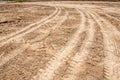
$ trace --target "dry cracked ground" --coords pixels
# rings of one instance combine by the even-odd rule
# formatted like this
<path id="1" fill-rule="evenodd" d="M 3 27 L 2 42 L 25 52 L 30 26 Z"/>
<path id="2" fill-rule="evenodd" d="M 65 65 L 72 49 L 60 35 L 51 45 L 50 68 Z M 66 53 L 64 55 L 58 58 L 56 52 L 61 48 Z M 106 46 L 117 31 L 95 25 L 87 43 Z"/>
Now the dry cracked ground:
<path id="1" fill-rule="evenodd" d="M 120 2 L 114 3 L 116 2 L 73 2 L 71 1 L 67 2 L 61 1 L 63 2 L 43 2 L 19 3 L 1 3 L 0 6 L 0 80 L 120 80 Z"/>

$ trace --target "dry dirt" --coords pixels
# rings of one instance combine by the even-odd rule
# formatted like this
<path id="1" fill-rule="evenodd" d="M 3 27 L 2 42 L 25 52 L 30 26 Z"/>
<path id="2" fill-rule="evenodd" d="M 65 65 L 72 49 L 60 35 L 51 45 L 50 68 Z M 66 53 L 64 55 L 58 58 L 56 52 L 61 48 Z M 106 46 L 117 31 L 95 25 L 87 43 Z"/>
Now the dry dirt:
<path id="1" fill-rule="evenodd" d="M 70 2 L 61 1 L 57 2 L 43 2 L 9 3 L 0 4 L 0 80 L 120 80 L 120 2 L 114 3 L 116 2 L 79 2 L 81 1 L 76 2 L 68 1 Z"/>

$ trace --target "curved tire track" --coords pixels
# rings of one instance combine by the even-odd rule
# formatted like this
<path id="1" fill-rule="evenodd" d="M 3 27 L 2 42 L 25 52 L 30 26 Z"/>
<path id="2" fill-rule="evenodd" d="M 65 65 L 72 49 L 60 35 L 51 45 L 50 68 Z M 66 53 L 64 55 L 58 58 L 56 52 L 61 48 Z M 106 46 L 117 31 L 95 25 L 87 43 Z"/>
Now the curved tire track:
<path id="1" fill-rule="evenodd" d="M 14 58 L 16 56 L 24 51 L 23 51 L 31 45 L 28 43 L 27 44 L 22 44 L 22 45 L 20 45 L 20 48 L 17 49 L 13 51 L 12 51 L 12 54 L 8 54 L 7 56 L 3 57 L 3 55 L 1 54 L 1 58 L 0 58 L 0 61 L 1 63 L 0 63 L 0 66 L 4 65 L 5 63 L 8 62 L 10 59 Z M 60 24 L 60 23 L 58 23 L 55 25 L 56 29 L 57 28 L 56 25 Z M 61 11 L 58 12 L 58 16 L 60 14 Z M 57 16 L 57 15 L 56 15 Z M 62 21 L 62 20 L 61 20 Z M 53 26 L 54 27 L 54 26 Z M 17 51 L 18 51 L 18 52 Z M 16 52 L 17 52 L 17 53 Z"/>
<path id="2" fill-rule="evenodd" d="M 79 52 L 75 53 L 77 54 L 75 55 L 70 63 L 70 67 L 68 67 L 68 70 L 71 71 L 67 74 L 69 75 L 64 76 L 66 77 L 62 79 L 65 80 L 76 80 L 80 71 L 82 68 L 81 66 L 84 64 L 84 60 L 86 59 L 89 52 L 88 53 L 88 49 L 91 45 L 93 41 L 94 35 L 94 24 L 92 20 L 89 20 L 89 25 L 90 23 L 89 27 L 90 27 L 87 34 L 87 37 L 84 41 L 81 47 L 80 48 Z"/>
<path id="3" fill-rule="evenodd" d="M 11 59 L 18 55 L 18 54 L 22 53 L 25 49 L 28 48 L 31 44 L 28 43 L 26 44 L 21 45 L 20 48 L 17 49 L 16 50 L 12 51 L 12 54 L 8 54 L 7 56 L 4 57 L 2 57 L 2 55 L 1 56 L 2 58 L 0 58 L 0 62 L 2 62 L 0 63 L 0 66 L 4 65 L 7 62 Z M 68 15 L 68 12 L 65 13 L 63 17 L 61 17 L 61 20 L 55 25 L 50 29 L 49 34 L 52 31 L 61 26 L 60 25 L 68 18 L 66 17 Z M 39 42 L 42 41 L 43 39 L 46 38 L 46 36 L 40 40 L 39 40 Z M 34 44 L 34 42 L 32 42 L 32 44 Z M 58 13 L 59 16 L 60 12 Z M 48 34 L 48 33 L 47 34 Z M 31 42 L 30 42 L 31 43 Z M 18 51 L 18 52 L 17 52 Z"/>
<path id="4" fill-rule="evenodd" d="M 111 38 L 113 38 L 112 35 L 115 34 L 111 31 L 112 32 L 110 35 L 109 30 L 105 29 L 105 24 L 107 28 L 108 26 L 107 20 L 106 22 L 105 20 L 100 18 L 99 15 L 95 14 L 92 14 L 92 15 L 96 21 L 101 27 L 101 29 L 104 35 L 104 41 L 106 50 L 105 61 L 105 65 L 104 63 L 105 67 L 104 66 L 105 70 L 105 74 L 104 72 L 105 76 L 105 79 L 110 80 L 119 80 L 120 79 L 119 68 L 120 64 L 116 61 L 119 60 L 119 57 L 115 56 L 116 53 L 118 49 L 116 48 L 116 44 L 114 40 Z M 100 20 L 97 20 L 98 17 Z"/>
<path id="5" fill-rule="evenodd" d="M 40 70 L 36 76 L 33 76 L 35 77 L 31 80 L 50 80 L 54 75 L 54 71 L 58 69 L 61 64 L 63 63 L 65 58 L 70 54 L 73 49 L 77 44 L 77 43 L 79 40 L 79 38 L 78 38 L 80 34 L 84 31 L 85 19 L 84 14 L 81 12 L 80 12 L 82 16 L 82 18 L 81 22 L 82 20 L 81 24 L 76 32 L 73 36 L 72 38 L 68 43 L 65 48 L 64 50 L 64 48 L 62 49 L 57 53 L 55 55 L 48 63 L 48 68 L 47 66 L 44 70 Z"/>
<path id="6" fill-rule="evenodd" d="M 35 44 L 33 43 L 39 42 L 46 39 L 50 34 L 50 33 L 61 26 L 59 25 L 63 25 L 61 24 L 66 20 L 69 13 L 66 11 L 64 16 L 60 18 L 62 19 L 58 22 L 57 23 L 56 25 L 51 28 L 51 29 L 47 31 L 46 36 L 45 35 L 42 39 L 35 41 L 30 41 L 30 43 Z"/>
<path id="7" fill-rule="evenodd" d="M 120 51 L 119 47 L 120 43 L 119 42 L 120 38 L 120 34 L 113 24 L 108 20 L 107 21 L 104 17 L 100 16 L 99 12 L 97 12 L 97 7 L 95 12 L 93 7 L 86 9 L 88 7 L 83 6 L 81 7 L 79 6 L 75 8 L 78 10 L 78 11 L 81 15 L 81 21 L 80 25 L 76 31 L 66 45 L 55 54 L 49 61 L 46 65 L 45 68 L 39 69 L 41 68 L 38 68 L 39 70 L 37 74 L 30 80 L 56 80 L 54 77 L 61 73 L 58 70 L 62 67 L 60 66 L 64 67 L 64 64 L 68 65 L 67 66 L 67 70 L 65 74 L 59 77 L 63 77 L 57 80 L 60 80 L 105 80 L 120 80 L 120 55 Z M 30 25 L 18 32 L 8 36 L 1 39 L 0 40 L 0 46 L 1 46 L 10 41 L 14 39 L 21 38 L 22 38 L 22 36 L 39 28 L 40 26 L 52 21 L 52 20 L 56 19 L 56 15 L 57 17 L 61 11 L 61 8 L 57 7 L 56 8 L 55 12 L 48 17 L 39 22 L 35 23 Z M 3 55 L 3 58 L 0 58 L 0 66 L 1 66 L 7 63 L 11 59 L 20 54 L 27 48 L 30 47 L 30 44 L 28 43 L 24 44 L 21 44 L 19 49 L 12 51 L 12 54 L 8 54 L 5 58 Z M 57 28 L 67 19 L 68 14 L 66 11 L 66 13 L 63 17 L 58 23 L 45 33 L 47 36 L 53 31 Z M 103 52 L 99 52 L 93 51 L 94 52 L 93 54 L 89 49 L 90 48 L 93 46 L 96 48 L 94 45 L 96 45 L 97 44 L 97 46 L 97 47 L 101 47 L 101 44 L 103 48 L 102 49 Z M 94 63 L 95 63 L 93 57 L 92 59 L 90 58 L 96 55 L 94 53 L 97 53 L 97 55 L 96 56 L 99 57 L 100 53 L 102 53 L 102 59 L 104 60 L 100 60 L 96 66 Z M 97 38 L 101 38 L 102 36 L 102 40 L 98 40 L 98 41 L 100 44 L 95 43 L 94 41 L 96 38 L 97 35 Z M 109 18 L 107 19 L 114 18 L 104 13 L 101 14 L 108 16 Z M 81 35 L 82 37 L 84 32 L 85 34 L 85 35 L 82 41 L 81 39 Z M 99 68 L 104 70 L 100 72 L 94 70 L 98 70 L 100 69 Z M 78 47 L 78 45 L 80 49 L 75 51 L 75 48 Z M 98 32 L 96 29 L 96 25 L 95 25 L 96 23 L 98 28 L 99 26 Z M 81 8 L 84 9 L 80 11 L 80 10 L 76 8 Z M 92 63 L 95 67 L 90 67 Z M 46 38 L 46 36 L 41 40 L 41 41 Z M 36 43 L 33 39 L 33 44 Z M 87 65 L 87 60 L 90 64 Z M 102 68 L 98 66 L 98 65 L 103 66 Z M 86 24 L 87 20 L 89 25 Z M 71 8 L 76 6 L 70 6 Z M 79 44 L 80 40 L 82 44 Z M 80 78 L 81 76 L 86 78 Z M 86 30 L 86 27 L 90 27 L 88 28 Z M 69 65 L 67 64 L 66 63 L 69 62 Z M 59 72 L 58 74 L 56 73 L 57 71 Z M 98 72 L 96 75 L 95 72 Z M 0 57 L 2 57 L 2 55 L 0 55 Z M 88 16 L 90 17 L 85 17 Z M 87 72 L 90 71 L 92 72 Z M 118 39 L 118 43 L 117 41 Z"/>
<path id="8" fill-rule="evenodd" d="M 5 43 L 10 41 L 16 38 L 16 37 L 20 37 L 26 34 L 27 33 L 32 31 L 38 28 L 42 25 L 46 24 L 46 23 L 51 21 L 52 20 L 56 17 L 56 14 L 57 16 L 59 12 L 60 14 L 61 9 L 57 8 L 56 9 L 51 15 L 44 19 L 38 22 L 31 24 L 23 29 L 15 33 L 1 39 L 0 40 L 1 45 L 0 46 L 4 45 Z"/>

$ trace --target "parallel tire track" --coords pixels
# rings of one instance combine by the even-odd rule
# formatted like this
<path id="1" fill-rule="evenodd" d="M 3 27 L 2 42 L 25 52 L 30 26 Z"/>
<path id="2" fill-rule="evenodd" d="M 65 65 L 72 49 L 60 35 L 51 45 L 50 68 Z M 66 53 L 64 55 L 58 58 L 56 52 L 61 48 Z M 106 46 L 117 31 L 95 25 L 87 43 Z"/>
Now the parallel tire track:
<path id="1" fill-rule="evenodd" d="M 46 24 L 46 23 L 51 21 L 52 20 L 56 17 L 56 14 L 57 16 L 59 12 L 60 14 L 61 9 L 57 8 L 56 9 L 51 15 L 44 19 L 38 22 L 31 24 L 23 29 L 15 33 L 1 39 L 0 40 L 1 45 L 0 46 L 1 46 L 7 42 L 8 42 L 16 38 L 17 37 L 19 37 L 25 35 L 25 34 L 34 30 L 38 28 L 42 25 Z"/>
<path id="2" fill-rule="evenodd" d="M 118 32 L 120 34 L 119 30 L 120 32 L 120 23 L 119 25 L 120 20 L 119 20 L 116 18 L 111 16 L 106 13 L 97 12 L 97 13 L 102 15 L 105 16 L 101 18 L 103 18 L 108 22 L 110 23 L 108 24 L 114 26 L 112 25 L 116 26 L 112 28 L 115 29 L 117 33 Z"/>
<path id="3" fill-rule="evenodd" d="M 12 50 L 12 54 L 8 54 L 7 56 L 0 58 L 0 63 L 1 61 L 0 66 L 2 66 L 3 65 L 11 59 L 13 58 L 24 51 L 24 50 L 30 46 L 32 44 L 26 43 L 28 44 L 24 44 L 20 45 L 20 48 L 13 51 Z M 67 11 L 61 19 L 60 22 L 59 22 L 51 28 L 49 32 L 53 31 L 54 30 L 59 27 L 60 27 L 60 25 L 67 19 L 66 15 L 67 17 L 68 13 Z M 39 42 L 43 40 L 45 38 L 47 37 L 45 37 L 40 40 L 39 41 Z M 31 43 L 34 44 L 34 42 Z M 18 53 L 15 52 L 19 51 L 18 52 Z M 59 13 L 60 15 L 60 12 Z M 2 56 L 2 55 L 1 54 L 1 56 Z"/>
<path id="4" fill-rule="evenodd" d="M 118 57 L 114 54 L 118 54 L 116 53 L 118 49 L 116 48 L 115 41 L 111 38 L 113 38 L 112 35 L 113 33 L 114 35 L 113 31 L 111 35 L 107 29 L 105 29 L 105 24 L 107 28 L 108 25 L 107 22 L 99 17 L 97 14 L 92 14 L 92 15 L 96 21 L 101 27 L 102 32 L 103 32 L 104 37 L 105 53 L 106 51 L 105 58 L 104 67 L 105 71 L 104 69 L 105 73 L 104 71 L 105 76 L 104 74 L 105 78 L 105 79 L 110 80 L 119 80 L 120 78 L 119 73 L 119 69 L 120 63 L 117 62 L 118 59 L 119 61 L 119 57 Z M 100 20 L 97 20 L 98 17 Z"/>
<path id="5" fill-rule="evenodd" d="M 63 80 L 75 80 L 80 76 L 78 76 L 81 69 L 82 69 L 82 65 L 84 64 L 84 60 L 86 59 L 89 52 L 88 51 L 89 46 L 90 48 L 92 41 L 93 43 L 94 33 L 94 24 L 92 20 L 89 20 L 89 25 L 90 23 L 89 28 L 90 26 L 88 33 L 87 32 L 87 37 L 83 42 L 82 47 L 81 45 L 80 49 L 73 58 L 71 62 L 70 61 L 70 66 L 68 68 L 69 72 L 67 73 L 69 74 L 64 77 L 63 76 Z"/>
<path id="6" fill-rule="evenodd" d="M 101 8 L 96 8 L 85 6 L 74 5 L 72 6 L 68 4 L 67 5 L 61 4 L 63 5 L 57 4 L 56 5 L 60 7 L 55 7 L 56 9 L 54 12 L 47 17 L 42 20 L 32 24 L 28 26 L 21 30 L 4 37 L 0 39 L 0 47 L 2 47 L 8 43 L 13 40 L 17 40 L 14 42 L 19 42 L 25 38 L 22 37 L 27 35 L 27 33 L 32 33 L 38 29 L 42 30 L 42 28 L 45 35 L 41 38 L 36 37 L 31 39 L 27 38 L 30 42 L 25 43 L 23 42 L 19 45 L 17 49 L 15 49 L 11 50 L 8 54 L 4 56 L 4 50 L 2 55 L 0 55 L 0 71 L 4 71 L 5 70 L 5 74 L 4 72 L 1 78 L 7 77 L 5 79 L 10 76 L 11 80 L 11 77 L 19 78 L 21 77 L 21 73 L 18 72 L 19 75 L 15 76 L 13 75 L 9 75 L 9 69 L 14 68 L 11 74 L 18 71 L 14 69 L 19 68 L 22 73 L 23 66 L 21 65 L 25 63 L 26 69 L 28 69 L 24 74 L 23 72 L 22 76 L 32 78 L 31 80 L 120 80 L 120 32 L 114 27 L 117 27 L 115 23 L 119 24 L 120 20 L 102 12 L 97 12 Z M 74 11 L 72 11 L 73 8 L 77 10 L 77 12 L 79 12 L 81 17 L 80 24 L 77 29 L 75 28 L 71 28 L 76 30 L 75 31 L 74 34 L 68 31 L 71 27 L 71 23 L 68 27 L 67 25 L 62 25 L 64 23 L 64 22 L 68 24 L 70 20 L 66 20 L 69 19 L 74 22 L 80 20 L 74 20 L 79 16 L 74 16 Z M 50 48 L 52 44 L 47 45 L 53 41 L 64 38 L 65 40 L 64 35 L 68 37 L 70 33 L 70 38 L 67 39 L 65 45 L 63 41 L 62 46 L 62 48 L 58 49 L 52 49 Z M 47 53 L 50 53 L 49 57 L 47 57 L 47 61 L 45 63 L 44 59 L 42 60 L 40 56 L 37 56 L 37 53 L 43 56 L 44 56 L 44 53 L 39 52 L 41 47 L 39 43 L 39 42 L 43 41 L 43 47 L 45 47 L 46 53 L 45 58 Z M 66 12 L 61 16 L 60 17 L 60 13 L 62 13 L 62 8 L 59 6 L 66 7 Z M 58 35 L 60 38 L 51 39 L 54 38 L 55 34 L 58 31 L 60 34 L 60 36 Z M 33 56 L 29 54 L 29 50 L 33 50 Z M 36 66 L 32 66 L 32 68 L 28 68 L 26 65 L 34 65 Z M 37 45 L 31 45 L 33 44 L 39 44 L 40 47 L 34 47 Z M 50 25 L 50 29 L 44 30 L 45 29 L 46 29 L 46 23 L 48 28 Z M 33 76 L 27 76 L 30 74 L 24 75 L 28 72 L 27 71 Z M 56 41 L 55 46 L 56 47 L 60 46 L 58 45 L 56 46 L 60 42 L 57 43 Z M 7 66 L 4 70 L 4 64 L 7 64 Z M 27 49 L 28 49 L 28 54 L 27 52 L 23 52 Z M 23 57 L 23 56 L 26 61 L 23 61 L 22 57 Z M 33 63 L 31 63 L 29 59 L 30 59 L 31 56 L 31 61 L 33 61 Z M 45 64 L 46 65 L 42 65 L 42 69 L 40 66 L 41 64 Z M 46 52 L 49 49 L 51 49 L 51 51 Z M 53 35 L 52 37 L 49 37 L 49 35 Z M 62 26 L 62 29 L 58 28 Z M 36 54 L 34 54 L 34 51 L 36 51 Z M 19 60 L 20 59 L 21 62 L 19 64 Z M 12 67 L 13 63 L 15 67 Z M 19 57 L 20 53 L 22 56 Z M 32 70 L 33 69 L 33 72 L 28 70 Z M 54 6 L 53 4 L 49 6 Z M 45 41 L 46 37 L 48 39 Z M 20 58 L 18 59 L 15 58 L 18 57 Z M 61 30 L 56 30 L 56 29 L 60 29 Z M 27 58 L 30 55 L 30 56 L 27 60 Z M 35 65 L 34 62 L 35 62 L 37 63 Z M 3 73 L 1 72 L 0 72 L 1 75 Z M 67 9 L 69 10 L 67 13 Z M 115 22 L 114 24 L 111 22 Z M 54 50 L 53 52 L 52 54 L 52 50 Z M 39 63 L 39 61 L 41 62 L 43 63 Z M 8 71 L 7 73 L 6 71 L 7 69 Z M 43 26 L 43 28 L 40 27 Z M 45 4 L 48 5 L 50 4 Z M 69 14 L 71 13 L 72 15 Z M 51 40 L 50 42 L 48 41 Z M 15 62 L 13 61 L 16 60 Z M 63 73 L 62 75 L 60 74 Z M 45 42 L 45 46 L 44 45 Z"/>
<path id="7" fill-rule="evenodd" d="M 71 50 L 71 54 L 70 52 L 69 56 L 66 56 L 68 57 L 64 59 L 64 61 L 56 71 L 54 71 L 55 74 L 52 80 L 55 80 L 59 78 L 59 80 L 63 80 L 63 76 L 64 78 L 68 73 L 71 61 L 72 61 L 74 56 L 75 56 L 78 51 L 80 51 L 80 48 L 84 43 L 87 36 L 86 36 L 88 32 L 89 27 L 90 29 L 89 24 L 89 20 L 88 22 L 87 18 L 89 18 L 89 15 L 84 12 L 83 13 L 85 17 L 86 18 L 85 27 L 86 30 L 82 33 L 81 33 L 79 37 L 79 41 L 78 41 L 76 46 L 74 48 L 72 52 Z M 81 11 L 82 11 L 82 10 L 81 9 Z"/>
<path id="8" fill-rule="evenodd" d="M 66 11 L 64 16 L 60 18 L 62 19 L 58 22 L 57 23 L 56 25 L 51 28 L 49 28 L 51 29 L 47 31 L 47 35 L 42 38 L 42 39 L 35 41 L 30 41 L 30 43 L 35 44 L 33 43 L 39 42 L 44 40 L 49 36 L 51 32 L 60 27 L 61 24 L 62 26 L 62 23 L 66 20 L 69 13 Z"/>
<path id="9" fill-rule="evenodd" d="M 54 75 L 54 71 L 58 69 L 61 64 L 63 63 L 65 58 L 70 54 L 73 49 L 77 44 L 77 43 L 79 40 L 79 38 L 78 38 L 80 34 L 84 31 L 85 19 L 84 14 L 81 12 L 80 12 L 82 16 L 82 18 L 81 22 L 82 20 L 81 24 L 76 32 L 73 36 L 72 38 L 68 43 L 65 48 L 62 49 L 57 53 L 55 55 L 48 63 L 48 67 L 47 67 L 43 70 L 39 70 L 38 74 L 35 76 L 34 77 L 32 80 L 50 80 Z"/>

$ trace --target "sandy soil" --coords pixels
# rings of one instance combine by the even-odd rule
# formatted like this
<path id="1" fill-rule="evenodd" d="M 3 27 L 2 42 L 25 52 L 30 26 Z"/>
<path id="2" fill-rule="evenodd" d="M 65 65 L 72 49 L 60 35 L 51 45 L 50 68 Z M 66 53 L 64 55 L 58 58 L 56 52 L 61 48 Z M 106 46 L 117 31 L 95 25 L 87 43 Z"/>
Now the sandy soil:
<path id="1" fill-rule="evenodd" d="M 120 80 L 120 23 L 120 3 L 110 2 L 79 2 L 81 1 L 75 2 L 70 1 L 68 2 L 63 1 L 61 2 L 42 2 L 10 3 L 0 4 L 0 80 Z"/>

